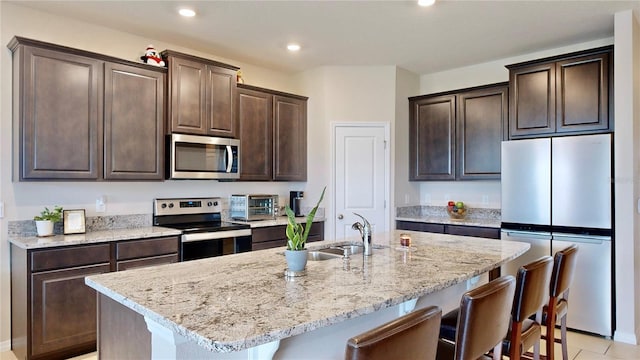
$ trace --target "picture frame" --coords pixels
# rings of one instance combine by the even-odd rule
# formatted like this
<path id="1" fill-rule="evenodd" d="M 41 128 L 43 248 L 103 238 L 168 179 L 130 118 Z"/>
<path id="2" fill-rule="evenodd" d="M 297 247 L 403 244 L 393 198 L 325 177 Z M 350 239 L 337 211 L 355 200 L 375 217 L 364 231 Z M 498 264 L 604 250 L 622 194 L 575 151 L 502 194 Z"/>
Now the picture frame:
<path id="1" fill-rule="evenodd" d="M 63 216 L 64 234 L 72 234 L 85 233 L 85 209 L 73 209 L 71 210 L 63 210 Z"/>

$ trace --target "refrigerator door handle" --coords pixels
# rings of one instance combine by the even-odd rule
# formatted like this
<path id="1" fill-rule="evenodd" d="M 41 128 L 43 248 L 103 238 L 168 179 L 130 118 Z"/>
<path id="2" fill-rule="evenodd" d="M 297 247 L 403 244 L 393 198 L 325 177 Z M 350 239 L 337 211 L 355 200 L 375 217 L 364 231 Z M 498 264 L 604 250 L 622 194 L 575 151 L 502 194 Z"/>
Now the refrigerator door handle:
<path id="1" fill-rule="evenodd" d="M 551 234 L 552 233 L 546 232 L 532 232 L 513 230 L 501 230 L 501 232 L 507 236 L 511 237 L 528 238 L 538 239 L 541 238 L 549 238 L 550 240 Z"/>
<path id="2" fill-rule="evenodd" d="M 553 234 L 553 240 L 572 242 L 577 243 L 601 244 L 605 241 L 611 241 L 611 237 L 607 236 L 586 235 L 570 234 Z"/>

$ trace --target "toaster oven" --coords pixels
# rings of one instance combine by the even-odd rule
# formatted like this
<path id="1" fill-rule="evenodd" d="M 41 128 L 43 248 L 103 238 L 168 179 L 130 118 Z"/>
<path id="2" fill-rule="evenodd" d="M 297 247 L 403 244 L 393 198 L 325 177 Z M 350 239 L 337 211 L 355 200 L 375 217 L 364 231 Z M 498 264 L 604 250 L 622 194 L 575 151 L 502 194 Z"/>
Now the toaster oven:
<path id="1" fill-rule="evenodd" d="M 230 217 L 234 219 L 245 220 L 249 221 L 254 220 L 276 219 L 275 218 L 278 214 L 278 195 L 252 194 L 247 195 L 231 195 L 230 202 Z"/>

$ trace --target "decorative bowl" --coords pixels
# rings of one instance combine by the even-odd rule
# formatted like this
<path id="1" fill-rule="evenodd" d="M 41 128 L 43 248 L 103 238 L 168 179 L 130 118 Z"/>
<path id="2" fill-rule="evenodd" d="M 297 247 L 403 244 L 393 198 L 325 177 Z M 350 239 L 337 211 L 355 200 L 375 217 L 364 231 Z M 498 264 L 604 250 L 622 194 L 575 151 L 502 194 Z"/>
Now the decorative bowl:
<path id="1" fill-rule="evenodd" d="M 455 206 L 448 205 L 447 208 L 447 212 L 452 220 L 462 220 L 466 217 L 467 209 L 465 205 L 461 208 L 459 208 Z"/>

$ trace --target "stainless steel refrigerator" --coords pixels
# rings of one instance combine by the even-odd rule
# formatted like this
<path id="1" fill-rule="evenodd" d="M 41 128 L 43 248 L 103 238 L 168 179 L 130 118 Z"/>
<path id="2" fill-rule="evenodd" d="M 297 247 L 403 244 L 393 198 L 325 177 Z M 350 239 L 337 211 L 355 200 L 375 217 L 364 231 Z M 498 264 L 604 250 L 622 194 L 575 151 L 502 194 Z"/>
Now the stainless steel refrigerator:
<path id="1" fill-rule="evenodd" d="M 502 239 L 528 242 L 532 245 L 528 252 L 503 267 L 501 272 L 515 275 L 518 267 L 545 255 L 552 255 L 572 243 L 579 244 L 578 259 L 569 295 L 569 308 L 567 323 L 569 328 L 612 337 L 613 330 L 612 243 L 612 134 L 591 135 L 504 141 L 502 145 L 501 164 L 502 210 Z"/>

